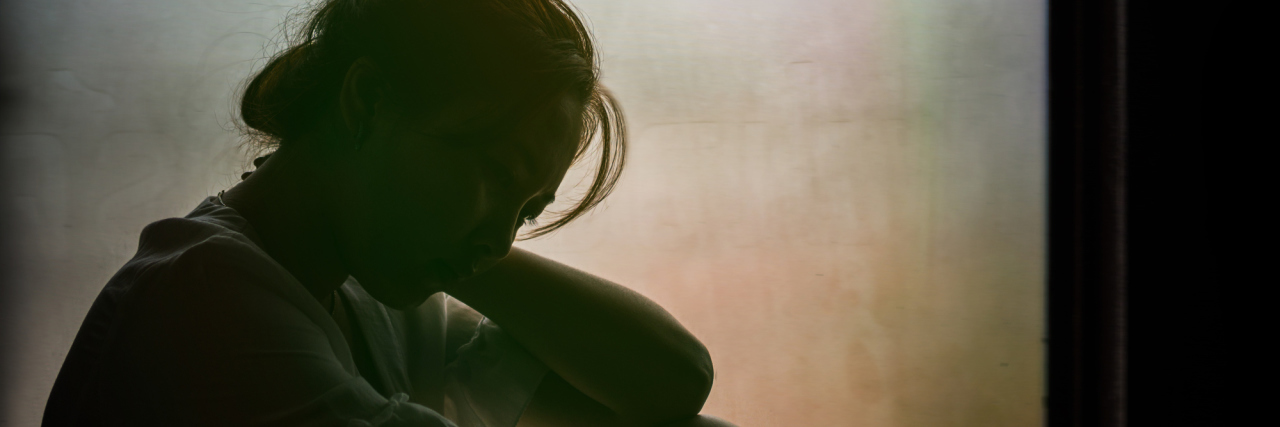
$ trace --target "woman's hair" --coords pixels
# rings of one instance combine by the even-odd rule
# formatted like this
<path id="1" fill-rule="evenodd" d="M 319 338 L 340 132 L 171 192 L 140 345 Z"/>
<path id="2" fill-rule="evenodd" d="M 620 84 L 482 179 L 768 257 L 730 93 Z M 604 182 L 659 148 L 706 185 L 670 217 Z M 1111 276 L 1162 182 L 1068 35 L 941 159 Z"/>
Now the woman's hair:
<path id="1" fill-rule="evenodd" d="M 561 0 L 323 0 L 306 11 L 306 22 L 295 30 L 288 48 L 277 54 L 246 84 L 239 113 L 251 142 L 266 150 L 284 146 L 317 129 L 321 120 L 330 112 L 350 66 L 361 57 L 372 60 L 390 86 L 392 101 L 408 111 L 433 113 L 459 100 L 482 100 L 488 107 L 487 113 L 509 126 L 536 109 L 547 108 L 562 94 L 574 95 L 584 106 L 582 133 L 574 157 L 575 163 L 586 155 L 598 135 L 600 157 L 590 189 L 570 209 L 551 213 L 554 219 L 524 235 L 524 239 L 540 236 L 558 229 L 596 206 L 613 190 L 623 168 L 626 148 L 625 128 L 619 105 L 599 81 L 599 62 L 590 33 L 568 4 Z"/>

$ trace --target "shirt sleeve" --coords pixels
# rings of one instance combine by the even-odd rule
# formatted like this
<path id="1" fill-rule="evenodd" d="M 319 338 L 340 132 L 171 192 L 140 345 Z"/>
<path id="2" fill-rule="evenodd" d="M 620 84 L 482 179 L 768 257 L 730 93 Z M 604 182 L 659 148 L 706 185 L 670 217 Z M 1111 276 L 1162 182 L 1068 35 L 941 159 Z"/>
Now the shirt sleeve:
<path id="1" fill-rule="evenodd" d="M 459 348 L 457 358 L 445 367 L 445 415 L 462 427 L 514 427 L 548 370 L 547 366 L 531 354 L 493 322 L 486 318 L 479 323 L 471 340 Z"/>

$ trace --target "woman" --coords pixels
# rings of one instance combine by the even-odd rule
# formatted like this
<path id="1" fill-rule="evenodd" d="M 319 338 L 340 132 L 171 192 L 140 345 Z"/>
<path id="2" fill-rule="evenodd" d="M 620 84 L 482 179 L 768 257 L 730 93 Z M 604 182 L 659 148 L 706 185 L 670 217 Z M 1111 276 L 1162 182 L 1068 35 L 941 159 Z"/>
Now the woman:
<path id="1" fill-rule="evenodd" d="M 93 305 L 60 372 L 45 412 L 44 425 L 334 425 L 439 426 L 586 425 L 729 425 L 698 414 L 712 385 L 712 364 L 704 346 L 659 306 L 631 290 L 511 246 L 521 226 L 535 227 L 526 236 L 544 235 L 577 218 L 608 195 L 622 168 L 625 145 L 622 120 L 615 102 L 601 86 L 589 32 L 561 0 L 330 0 L 316 6 L 295 44 L 275 57 L 246 85 L 240 116 L 256 140 L 276 150 L 237 186 L 206 200 L 184 218 L 163 219 L 144 228 L 137 255 L 112 278 Z M 584 158 L 598 135 L 600 159 L 590 190 L 575 206 L 536 225 L 572 163 Z"/>

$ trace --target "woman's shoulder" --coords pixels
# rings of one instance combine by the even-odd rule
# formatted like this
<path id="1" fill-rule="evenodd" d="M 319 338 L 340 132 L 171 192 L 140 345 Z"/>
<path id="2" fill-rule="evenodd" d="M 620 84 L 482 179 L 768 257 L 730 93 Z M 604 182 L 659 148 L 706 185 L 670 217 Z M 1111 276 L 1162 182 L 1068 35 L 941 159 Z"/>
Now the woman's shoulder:
<path id="1" fill-rule="evenodd" d="M 163 345 L 187 338 L 219 342 L 224 345 L 261 335 L 287 330 L 297 333 L 301 328 L 311 330 L 319 339 L 329 335 L 323 325 L 332 322 L 323 307 L 285 268 L 276 262 L 241 231 L 199 218 L 162 219 L 149 225 L 143 231 L 138 253 L 112 280 L 127 290 L 121 295 L 118 320 L 122 329 L 141 333 L 147 341 L 159 340 Z"/>
<path id="2" fill-rule="evenodd" d="M 234 275 L 249 276 L 269 276 L 275 280 L 292 281 L 285 270 L 261 249 L 248 222 L 232 209 L 218 204 L 210 197 L 185 217 L 160 219 L 145 226 L 140 235 L 137 252 L 110 281 L 132 288 L 139 284 L 133 282 L 169 282 L 187 275 L 191 280 L 208 279 L 211 275 L 222 276 Z"/>
<path id="3" fill-rule="evenodd" d="M 259 247 L 246 220 L 232 209 L 215 203 L 209 198 L 185 217 L 160 219 L 143 227 L 139 240 L 137 254 L 126 264 L 163 265 L 201 260 L 192 256 L 212 253 L 236 253 L 267 261 L 271 259 Z"/>
<path id="4" fill-rule="evenodd" d="M 215 361 L 230 360 L 230 355 L 260 352 L 305 353 L 350 369 L 349 354 L 340 332 L 325 308 L 282 266 L 273 260 L 246 232 L 247 224 L 230 208 L 204 203 L 188 216 L 157 221 L 144 228 L 137 253 L 107 286 L 120 289 L 110 322 L 115 326 L 111 345 L 132 354 L 146 353 L 162 359 Z"/>
<path id="5" fill-rule="evenodd" d="M 364 417 L 387 404 L 358 374 L 342 335 L 327 312 L 284 268 L 270 258 L 245 232 L 247 225 L 232 211 L 202 205 L 188 217 L 163 219 L 144 227 L 137 254 L 114 277 L 92 307 L 60 373 L 48 407 L 60 418 L 88 417 L 94 408 L 108 408 L 107 419 L 182 419 L 170 425 L 202 424 L 243 425 L 239 420 L 299 417 Z"/>
<path id="6" fill-rule="evenodd" d="M 166 324 L 179 325 L 202 324 L 222 316 L 280 322 L 290 317 L 295 328 L 301 322 L 321 327 L 331 322 L 323 308 L 285 268 L 273 260 L 256 242 L 246 221 L 233 210 L 207 200 L 185 217 L 159 220 L 143 227 L 136 255 L 124 265 L 108 283 L 99 299 L 111 300 L 103 314 L 125 330 L 135 330 L 141 324 Z"/>

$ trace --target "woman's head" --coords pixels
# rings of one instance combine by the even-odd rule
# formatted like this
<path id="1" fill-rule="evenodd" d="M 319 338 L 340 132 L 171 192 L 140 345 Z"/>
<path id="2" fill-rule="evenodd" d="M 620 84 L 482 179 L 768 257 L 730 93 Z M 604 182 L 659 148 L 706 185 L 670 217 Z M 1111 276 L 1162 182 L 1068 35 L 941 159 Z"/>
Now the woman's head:
<path id="1" fill-rule="evenodd" d="M 247 85 L 241 105 L 241 118 L 259 143 L 284 151 L 310 152 L 315 155 L 292 158 L 321 159 L 332 180 L 326 188 L 332 207 L 327 216 L 347 269 L 378 299 L 391 306 L 415 305 L 458 275 L 464 276 L 505 256 L 520 227 L 539 216 L 552 199 L 570 164 L 585 157 L 593 140 L 598 140 L 599 163 L 590 190 L 569 209 L 553 213 L 525 236 L 538 236 L 559 228 L 599 203 L 611 190 L 621 171 L 625 144 L 621 115 L 613 100 L 600 84 L 596 56 L 589 33 L 568 6 L 559 0 L 327 0 L 313 9 L 292 46 L 272 59 Z"/>

